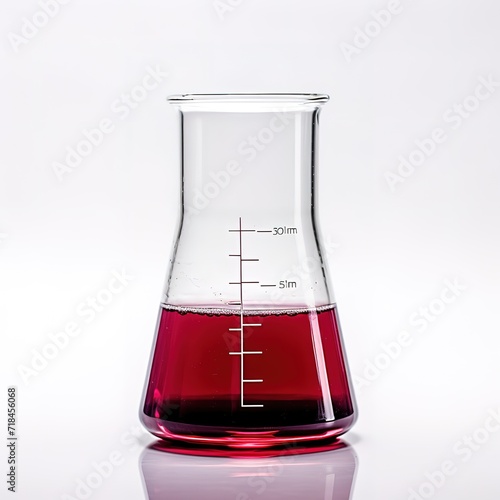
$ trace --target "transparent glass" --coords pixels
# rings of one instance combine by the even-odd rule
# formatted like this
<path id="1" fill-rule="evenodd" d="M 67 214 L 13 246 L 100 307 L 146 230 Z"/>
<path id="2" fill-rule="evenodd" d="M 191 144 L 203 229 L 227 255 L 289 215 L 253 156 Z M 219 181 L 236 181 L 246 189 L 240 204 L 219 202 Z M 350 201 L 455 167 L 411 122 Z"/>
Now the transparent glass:
<path id="1" fill-rule="evenodd" d="M 141 420 L 152 433 L 162 438 L 235 447 L 266 447 L 290 441 L 305 441 L 327 438 L 346 432 L 354 423 L 356 412 L 334 298 L 328 280 L 317 221 L 317 140 L 319 111 L 329 96 L 316 94 L 295 94 L 233 95 L 185 95 L 169 97 L 169 101 L 180 110 L 181 130 L 182 203 L 179 229 L 172 253 L 143 400 Z"/>

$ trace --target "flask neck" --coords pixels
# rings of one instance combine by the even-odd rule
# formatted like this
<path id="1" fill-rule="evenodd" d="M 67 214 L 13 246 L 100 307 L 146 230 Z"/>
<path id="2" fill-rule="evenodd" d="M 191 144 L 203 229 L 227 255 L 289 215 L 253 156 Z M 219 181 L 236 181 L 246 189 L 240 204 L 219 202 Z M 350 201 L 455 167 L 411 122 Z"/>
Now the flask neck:
<path id="1" fill-rule="evenodd" d="M 319 106 L 301 110 L 285 110 L 254 112 L 181 111 L 182 139 L 182 193 L 183 213 L 185 217 L 202 219 L 215 213 L 244 214 L 248 213 L 274 215 L 286 214 L 300 219 L 310 216 L 314 202 L 314 192 L 313 183 L 315 179 L 317 129 Z"/>

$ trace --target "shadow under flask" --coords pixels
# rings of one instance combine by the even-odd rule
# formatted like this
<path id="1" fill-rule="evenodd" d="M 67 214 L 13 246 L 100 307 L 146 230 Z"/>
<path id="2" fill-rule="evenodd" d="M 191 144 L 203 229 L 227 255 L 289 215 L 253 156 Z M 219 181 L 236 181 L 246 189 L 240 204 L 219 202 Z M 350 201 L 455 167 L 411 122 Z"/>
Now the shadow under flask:
<path id="1" fill-rule="evenodd" d="M 356 410 L 335 303 L 328 281 L 317 221 L 317 140 L 319 111 L 329 96 L 317 94 L 192 94 L 169 97 L 169 102 L 180 110 L 182 187 L 180 224 L 171 259 L 141 409 L 141 420 L 149 431 L 160 438 L 233 447 L 266 447 L 289 442 L 318 440 L 344 434 L 356 420 Z"/>

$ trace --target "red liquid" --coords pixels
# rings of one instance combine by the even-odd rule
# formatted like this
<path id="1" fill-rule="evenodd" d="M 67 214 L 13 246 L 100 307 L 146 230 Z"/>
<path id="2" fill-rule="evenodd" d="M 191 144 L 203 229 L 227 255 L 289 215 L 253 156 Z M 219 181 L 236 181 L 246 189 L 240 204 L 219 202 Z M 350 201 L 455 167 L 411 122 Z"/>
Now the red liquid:
<path id="1" fill-rule="evenodd" d="M 243 323 L 257 326 L 244 326 L 243 344 L 245 355 L 241 355 L 241 332 L 228 330 L 240 328 L 241 318 L 238 312 L 218 311 L 214 313 L 174 309 L 162 309 L 149 380 L 146 388 L 142 419 L 146 427 L 158 437 L 201 443 L 222 444 L 233 446 L 268 446 L 285 442 L 326 438 L 344 433 L 355 421 L 355 410 L 350 388 L 335 308 L 325 310 L 278 314 L 274 311 L 243 315 Z M 243 357 L 243 379 L 255 382 L 242 382 L 241 361 Z"/>

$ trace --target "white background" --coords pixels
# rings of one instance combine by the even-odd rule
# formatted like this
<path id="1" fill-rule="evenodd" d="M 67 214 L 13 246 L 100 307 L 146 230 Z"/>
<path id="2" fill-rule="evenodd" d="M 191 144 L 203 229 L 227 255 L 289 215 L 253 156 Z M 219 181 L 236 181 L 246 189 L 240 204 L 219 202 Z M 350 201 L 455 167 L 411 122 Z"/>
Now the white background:
<path id="1" fill-rule="evenodd" d="M 500 7 L 494 0 L 402 0 L 399 14 L 348 61 L 341 47 L 389 4 L 383 1 L 244 0 L 219 16 L 213 1 L 72 0 L 30 38 L 16 47 L 12 37 L 41 9 L 35 0 L 2 2 L 0 21 L 1 49 L 0 318 L 2 345 L 2 431 L 5 435 L 6 387 L 18 385 L 18 499 L 75 497 L 76 481 L 91 474 L 93 465 L 117 451 L 124 460 L 90 497 L 145 499 L 138 458 L 149 437 L 140 431 L 134 441 L 128 434 L 138 426 L 137 414 L 177 215 L 179 183 L 177 115 L 164 101 L 168 94 L 191 92 L 325 92 L 333 96 L 322 112 L 320 133 L 321 221 L 324 235 L 340 244 L 329 260 L 353 376 L 363 378 L 368 363 L 382 360 L 383 346 L 406 330 L 414 341 L 357 392 L 361 418 L 346 438 L 359 457 L 353 499 L 405 499 L 448 459 L 457 467 L 440 488 L 420 490 L 429 498 L 494 500 L 499 497 L 500 432 L 481 432 L 490 412 L 500 407 L 500 338 L 498 334 L 500 175 L 499 166 L 500 87 L 461 123 L 445 121 L 445 112 L 474 93 L 481 77 L 500 82 Z M 57 179 L 52 163 L 64 161 L 67 147 L 73 147 L 104 118 L 112 119 L 114 130 L 72 171 Z M 439 126 L 447 139 L 392 192 L 385 177 L 387 171 L 397 172 L 399 155 L 406 157 Z M 82 330 L 41 372 L 24 382 L 18 366 L 31 366 L 33 354 L 73 320 Z M 125 270 L 133 279 L 89 324 L 77 311 L 78 305 L 107 286 L 113 271 Z M 141 81 L 150 66 L 169 73 L 125 119 L 110 106 Z M 467 288 L 420 332 L 409 318 L 439 296 L 449 278 Z M 195 458 L 182 498 L 201 498 L 212 486 L 198 476 Z M 469 434 L 481 441 L 469 458 L 460 442 Z M 266 498 L 250 488 L 247 498 Z"/>

